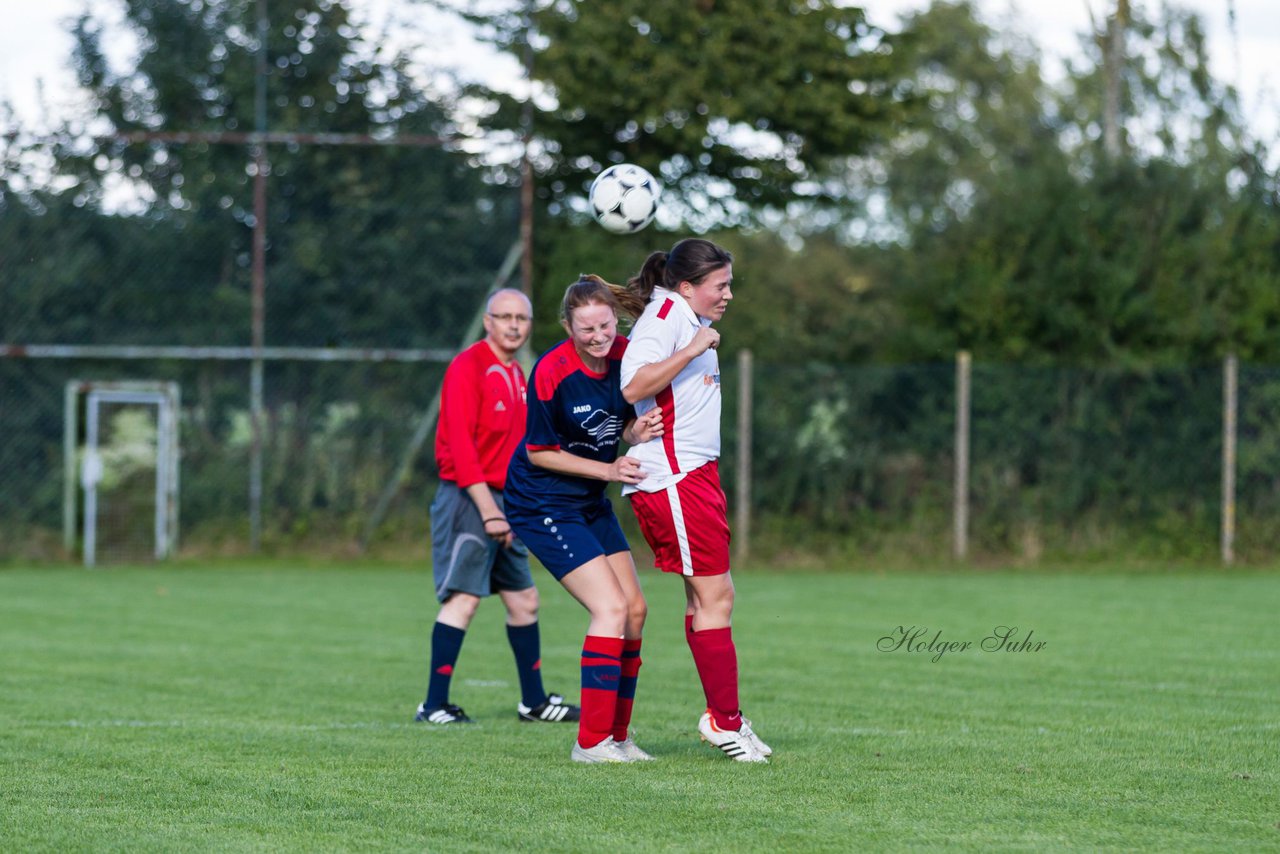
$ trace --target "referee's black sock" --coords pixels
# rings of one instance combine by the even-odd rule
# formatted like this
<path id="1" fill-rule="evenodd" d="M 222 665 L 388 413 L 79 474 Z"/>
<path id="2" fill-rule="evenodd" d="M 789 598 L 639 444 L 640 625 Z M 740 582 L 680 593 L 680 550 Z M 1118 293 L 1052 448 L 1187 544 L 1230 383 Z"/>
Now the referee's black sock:
<path id="1" fill-rule="evenodd" d="M 425 707 L 428 711 L 443 706 L 449 702 L 450 683 L 466 631 L 437 621 L 432 631 L 431 669 Z"/>
<path id="2" fill-rule="evenodd" d="M 543 684 L 541 672 L 539 624 L 536 622 L 523 626 L 506 625 L 508 639 L 514 655 L 520 684 L 523 705 L 532 709 L 548 699 Z"/>

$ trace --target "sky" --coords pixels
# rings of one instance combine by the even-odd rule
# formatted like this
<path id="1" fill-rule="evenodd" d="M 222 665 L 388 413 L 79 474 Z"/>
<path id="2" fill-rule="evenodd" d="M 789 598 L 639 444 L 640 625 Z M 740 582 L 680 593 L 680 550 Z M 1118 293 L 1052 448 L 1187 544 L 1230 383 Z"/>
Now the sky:
<path id="1" fill-rule="evenodd" d="M 119 0 L 0 0 L 3 24 L 0 28 L 0 99 L 12 103 L 24 128 L 42 130 L 47 110 L 66 111 L 77 103 L 74 82 L 66 66 L 72 42 L 66 33 L 68 21 L 88 6 L 105 14 L 109 20 L 119 17 Z M 1273 141 L 1280 132 L 1280 14 L 1276 10 L 1277 0 L 1179 0 L 1178 4 L 1202 14 L 1210 36 L 1210 64 L 1215 77 L 1238 87 L 1247 120 L 1258 136 Z M 462 68 L 469 77 L 492 83 L 519 73 L 513 61 L 486 56 L 488 50 L 469 41 L 464 31 L 443 17 L 432 18 L 421 6 L 408 6 L 401 0 L 346 0 L 353 13 L 392 34 L 409 30 L 395 23 L 412 15 L 418 30 L 431 40 L 433 64 Z M 1031 36 L 1046 54 L 1050 72 L 1057 61 L 1076 52 L 1080 33 L 1089 29 L 1090 7 L 1100 21 L 1114 0 L 977 0 L 988 21 L 999 26 L 1012 26 Z M 864 0 L 870 21 L 893 30 L 899 14 L 926 6 L 925 0 Z M 130 45 L 122 43 L 116 47 L 117 56 L 126 55 Z M 1231 8 L 1236 18 L 1234 39 L 1228 21 Z M 1153 0 L 1130 0 L 1137 7 Z"/>

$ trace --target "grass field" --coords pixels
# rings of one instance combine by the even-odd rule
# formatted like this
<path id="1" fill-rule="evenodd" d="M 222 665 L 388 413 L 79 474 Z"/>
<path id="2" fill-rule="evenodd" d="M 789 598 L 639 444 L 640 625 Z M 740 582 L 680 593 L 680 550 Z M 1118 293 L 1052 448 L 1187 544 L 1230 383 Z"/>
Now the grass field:
<path id="1" fill-rule="evenodd" d="M 556 851 L 1153 850 L 1174 851 L 1280 850 L 1280 634 L 1275 627 L 1280 577 L 1272 574 L 1078 575 L 1062 573 L 740 574 L 736 620 L 745 709 L 776 753 L 768 767 L 733 763 L 696 740 L 701 697 L 683 638 L 678 581 L 644 573 L 651 609 L 635 720 L 637 740 L 660 761 L 630 766 L 578 766 L 568 761 L 573 726 L 518 724 L 516 682 L 496 600 L 483 605 L 460 660 L 452 697 L 480 722 L 472 728 L 434 728 L 409 722 L 425 688 L 425 658 L 433 604 L 427 572 L 394 567 L 178 566 L 167 569 L 0 569 L 0 850 L 285 850 Z M 576 695 L 576 661 L 586 616 L 541 573 L 545 673 L 548 687 Z M 1020 651 L 983 651 L 979 644 L 999 626 L 1017 626 Z M 897 648 L 898 626 L 928 630 Z M 973 643 L 936 656 L 940 642 Z"/>

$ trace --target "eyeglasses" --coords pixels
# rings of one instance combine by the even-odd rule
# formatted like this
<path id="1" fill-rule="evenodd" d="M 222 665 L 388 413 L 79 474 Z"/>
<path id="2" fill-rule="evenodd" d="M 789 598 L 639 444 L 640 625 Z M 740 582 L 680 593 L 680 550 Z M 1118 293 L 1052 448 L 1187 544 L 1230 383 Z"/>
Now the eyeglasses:
<path id="1" fill-rule="evenodd" d="M 531 316 L 523 314 L 510 314 L 512 313 L 498 314 L 487 312 L 488 316 L 497 321 L 505 323 L 517 322 L 521 324 L 531 322 Z"/>

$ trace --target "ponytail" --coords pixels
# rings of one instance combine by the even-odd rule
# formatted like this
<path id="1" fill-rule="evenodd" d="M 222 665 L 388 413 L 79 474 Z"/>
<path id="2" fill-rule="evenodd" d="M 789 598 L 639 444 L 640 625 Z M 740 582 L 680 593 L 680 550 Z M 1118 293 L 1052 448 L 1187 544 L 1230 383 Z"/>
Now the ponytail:
<path id="1" fill-rule="evenodd" d="M 641 299 L 643 306 L 651 299 L 655 287 L 662 287 L 668 290 L 676 290 L 681 282 L 687 281 L 695 285 L 700 284 L 710 273 L 732 264 L 733 258 L 729 252 L 711 241 L 699 238 L 687 238 L 676 243 L 669 252 L 658 251 L 651 253 L 645 261 L 639 273 L 628 280 L 626 289 Z"/>
<path id="2" fill-rule="evenodd" d="M 639 273 L 628 280 L 626 288 L 640 299 L 642 306 L 650 300 L 655 287 L 664 286 L 668 253 L 663 251 L 655 251 L 648 256 Z"/>

